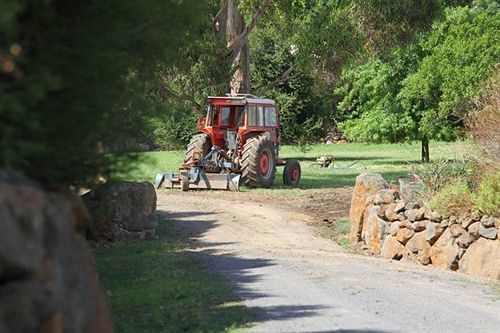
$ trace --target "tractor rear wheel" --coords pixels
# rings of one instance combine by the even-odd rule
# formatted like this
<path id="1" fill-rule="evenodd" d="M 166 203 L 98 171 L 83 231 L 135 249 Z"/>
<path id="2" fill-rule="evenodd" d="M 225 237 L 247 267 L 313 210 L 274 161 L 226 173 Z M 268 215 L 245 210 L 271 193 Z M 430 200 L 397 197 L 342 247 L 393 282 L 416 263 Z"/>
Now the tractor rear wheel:
<path id="1" fill-rule="evenodd" d="M 206 156 L 209 152 L 211 148 L 211 144 L 210 137 L 206 134 L 200 134 L 193 136 L 189 143 L 185 154 L 184 163 L 185 164 L 192 162 L 193 154 L 196 151 L 201 151 L 202 153 L 202 157 Z"/>
<path id="2" fill-rule="evenodd" d="M 274 146 L 265 136 L 259 136 L 247 140 L 244 146 L 241 163 L 242 182 L 249 187 L 262 187 L 269 188 L 273 183 L 276 170 L 276 159 Z"/>
<path id="3" fill-rule="evenodd" d="M 292 159 L 288 160 L 287 160 L 284 168 L 283 175 L 283 181 L 285 185 L 294 186 L 294 187 L 299 185 L 301 174 L 301 169 L 299 161 Z"/>

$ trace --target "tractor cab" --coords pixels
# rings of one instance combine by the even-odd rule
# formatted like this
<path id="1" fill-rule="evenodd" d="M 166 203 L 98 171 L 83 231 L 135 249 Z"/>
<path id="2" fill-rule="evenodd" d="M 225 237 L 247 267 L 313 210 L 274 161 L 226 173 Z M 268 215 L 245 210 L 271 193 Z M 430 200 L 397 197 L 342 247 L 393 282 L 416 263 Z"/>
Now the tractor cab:
<path id="1" fill-rule="evenodd" d="M 240 144 L 245 142 L 248 137 L 264 134 L 274 145 L 279 144 L 279 130 L 278 107 L 276 103 L 272 100 L 259 98 L 253 95 L 245 94 L 241 94 L 236 96 L 214 97 L 208 97 L 206 101 L 208 103 L 206 117 L 198 120 L 198 130 L 209 135 L 211 140 L 212 145 L 220 147 L 224 149 L 234 149 L 237 141 Z"/>

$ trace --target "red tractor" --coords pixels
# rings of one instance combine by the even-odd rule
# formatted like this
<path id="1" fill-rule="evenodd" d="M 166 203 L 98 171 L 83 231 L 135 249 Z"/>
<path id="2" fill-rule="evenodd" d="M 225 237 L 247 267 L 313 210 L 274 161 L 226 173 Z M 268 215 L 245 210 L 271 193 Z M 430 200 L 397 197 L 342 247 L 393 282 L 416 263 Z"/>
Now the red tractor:
<path id="1" fill-rule="evenodd" d="M 283 174 L 283 180 L 286 185 L 297 186 L 300 180 L 301 172 L 300 163 L 296 160 L 284 160 L 279 157 L 280 135 L 279 108 L 275 101 L 268 99 L 264 99 L 248 94 L 239 94 L 235 96 L 229 96 L 207 97 L 208 106 L 206 117 L 198 120 L 198 130 L 202 133 L 193 137 L 188 145 L 183 164 L 180 169 L 178 174 L 172 173 L 158 174 L 156 182 L 158 186 L 174 187 L 179 184 L 183 191 L 192 188 L 223 189 L 238 190 L 240 181 L 250 187 L 270 187 L 273 183 L 277 166 L 285 166 Z"/>

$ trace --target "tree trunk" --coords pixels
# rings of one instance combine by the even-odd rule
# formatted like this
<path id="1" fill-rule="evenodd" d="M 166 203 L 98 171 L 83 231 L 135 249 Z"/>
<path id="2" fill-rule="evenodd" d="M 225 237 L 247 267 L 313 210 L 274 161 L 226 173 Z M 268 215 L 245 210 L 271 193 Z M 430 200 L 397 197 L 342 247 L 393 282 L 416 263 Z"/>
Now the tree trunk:
<path id="1" fill-rule="evenodd" d="M 232 76 L 230 82 L 231 94 L 246 93 L 251 93 L 251 88 L 250 61 L 249 55 L 248 34 L 253 30 L 272 0 L 262 0 L 260 7 L 255 10 L 249 24 L 245 25 L 244 19 L 238 9 L 238 4 L 240 0 L 220 0 L 220 8 L 215 17 L 215 24 L 216 34 L 220 39 L 227 38 L 228 56 L 232 64 L 231 73 Z"/>
<path id="2" fill-rule="evenodd" d="M 249 60 L 248 38 L 246 34 L 244 34 L 245 26 L 243 17 L 237 7 L 236 1 L 228 0 L 227 5 L 227 11 L 226 32 L 228 40 L 228 47 L 235 44 L 238 39 L 240 39 L 237 46 L 231 51 L 233 60 L 231 73 L 233 73 L 230 84 L 231 90 L 231 94 L 244 93 L 251 93 L 251 82 Z"/>
<path id="3" fill-rule="evenodd" d="M 429 140 L 427 137 L 423 137 L 421 142 L 422 146 L 421 151 L 421 155 L 422 161 L 423 163 L 427 163 L 430 161 L 429 148 Z"/>

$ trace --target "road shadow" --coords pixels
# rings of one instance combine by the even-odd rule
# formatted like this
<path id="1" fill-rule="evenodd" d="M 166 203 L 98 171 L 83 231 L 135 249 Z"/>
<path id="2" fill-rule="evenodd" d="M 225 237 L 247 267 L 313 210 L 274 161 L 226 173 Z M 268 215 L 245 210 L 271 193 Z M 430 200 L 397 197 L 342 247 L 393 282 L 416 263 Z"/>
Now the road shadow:
<path id="1" fill-rule="evenodd" d="M 386 331 L 376 330 L 356 329 L 348 330 L 338 329 L 340 330 L 322 331 L 312 331 L 309 333 L 391 333 L 396 331 Z M 289 333 L 293 333 L 295 332 L 291 332 Z"/>
<path id="2" fill-rule="evenodd" d="M 210 217 L 211 213 L 205 214 L 201 211 L 181 212 L 171 212 L 159 210 L 160 221 L 159 226 L 162 230 L 162 238 L 166 234 L 175 237 L 177 241 L 189 244 L 189 250 L 183 252 L 203 264 L 207 272 L 214 272 L 225 277 L 234 292 L 234 299 L 224 301 L 227 302 L 236 302 L 243 307 L 240 311 L 249 311 L 253 314 L 252 321 L 242 320 L 233 322 L 227 327 L 236 326 L 242 326 L 273 320 L 283 320 L 318 316 L 320 311 L 326 309 L 324 305 L 310 304 L 298 305 L 256 306 L 244 307 L 239 301 L 251 301 L 256 299 L 277 296 L 270 293 L 258 292 L 253 286 L 264 278 L 261 274 L 256 273 L 260 268 L 273 266 L 277 264 L 275 260 L 262 258 L 248 258 L 232 253 L 221 253 L 215 248 L 221 245 L 226 245 L 232 243 L 223 243 L 205 242 L 201 239 L 205 233 L 218 226 L 218 222 Z M 219 331 L 212 328 L 208 331 Z"/>

